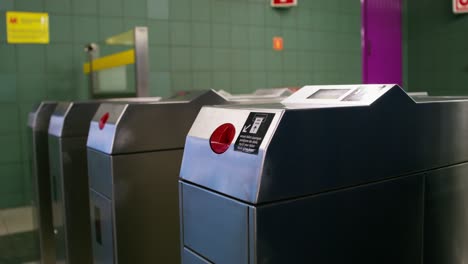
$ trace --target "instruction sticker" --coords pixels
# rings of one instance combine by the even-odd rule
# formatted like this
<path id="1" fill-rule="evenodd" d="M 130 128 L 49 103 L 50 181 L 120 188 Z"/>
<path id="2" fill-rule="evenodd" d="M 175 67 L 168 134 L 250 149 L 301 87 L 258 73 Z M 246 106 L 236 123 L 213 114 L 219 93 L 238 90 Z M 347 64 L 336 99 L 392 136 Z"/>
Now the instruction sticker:
<path id="1" fill-rule="evenodd" d="M 258 154 L 260 146 L 275 115 L 274 113 L 259 113 L 251 112 L 249 116 L 244 125 L 241 132 L 236 141 L 234 146 L 234 150 L 250 154 Z"/>

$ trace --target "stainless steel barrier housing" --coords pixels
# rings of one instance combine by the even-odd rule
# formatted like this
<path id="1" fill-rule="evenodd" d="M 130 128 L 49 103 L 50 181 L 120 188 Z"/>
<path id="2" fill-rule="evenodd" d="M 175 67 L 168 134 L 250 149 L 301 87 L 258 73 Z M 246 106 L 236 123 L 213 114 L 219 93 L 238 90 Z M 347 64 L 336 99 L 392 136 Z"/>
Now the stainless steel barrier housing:
<path id="1" fill-rule="evenodd" d="M 352 86 L 307 86 L 279 104 L 218 106 L 202 108 L 187 137 L 180 174 L 181 255 L 183 264 L 220 263 L 226 264 L 259 263 L 409 263 L 454 263 L 468 260 L 465 243 L 468 226 L 467 192 L 468 186 L 468 100 L 444 98 L 412 98 L 396 85 L 356 85 Z M 225 153 L 219 154 L 214 151 L 219 144 L 226 146 Z M 235 135 L 231 139 L 222 134 L 229 130 Z"/>
<path id="2" fill-rule="evenodd" d="M 155 103 L 142 105 L 132 104 L 102 104 L 92 121 L 88 140 L 88 157 L 94 263 L 180 263 L 179 247 L 178 176 L 186 135 L 200 109 L 204 105 L 236 103 L 210 89 L 209 91 L 199 91 L 181 92 L 172 98 Z M 257 96 L 256 100 L 265 101 L 262 96 Z M 104 117 L 108 117 L 104 126 L 102 122 Z M 276 102 L 282 98 L 275 98 Z"/>
<path id="3" fill-rule="evenodd" d="M 48 145 L 47 141 L 48 137 L 48 129 L 50 118 L 57 104 L 56 102 L 42 102 L 33 108 L 28 117 L 28 135 L 31 145 L 31 157 L 32 176 L 31 180 L 33 193 L 33 198 L 32 203 L 34 228 L 37 233 L 37 241 L 40 251 L 40 259 L 41 263 L 51 263 L 55 262 L 54 242 L 54 237 L 52 219 L 51 194 L 50 189 L 49 162 Z"/>
<path id="4" fill-rule="evenodd" d="M 89 190 L 87 170 L 86 144 L 91 121 L 100 104 L 104 102 L 110 103 L 131 102 L 135 104 L 141 104 L 158 101 L 159 97 L 149 98 L 124 98 L 82 102 L 65 102 L 59 103 L 51 118 L 49 128 L 49 140 L 50 170 L 52 189 L 53 221 L 55 236 L 57 262 L 76 263 L 92 263 L 91 229 L 89 207 Z"/>
<path id="5" fill-rule="evenodd" d="M 86 155 L 86 141 L 90 122 L 99 105 L 97 101 L 93 102 L 60 102 L 51 118 L 49 128 L 49 151 L 54 230 L 55 234 L 56 254 L 56 262 L 61 263 L 79 264 L 86 263 L 92 263 L 90 241 L 89 204 Z"/>

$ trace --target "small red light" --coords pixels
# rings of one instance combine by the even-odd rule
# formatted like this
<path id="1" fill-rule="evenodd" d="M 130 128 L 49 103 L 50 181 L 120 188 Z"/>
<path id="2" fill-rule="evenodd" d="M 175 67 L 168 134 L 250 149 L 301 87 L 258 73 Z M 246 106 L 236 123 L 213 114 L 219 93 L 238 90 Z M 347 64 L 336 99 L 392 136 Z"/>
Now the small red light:
<path id="1" fill-rule="evenodd" d="M 108 112 L 106 113 L 100 118 L 99 125 L 99 129 L 102 130 L 107 122 L 109 118 L 109 116 L 110 116 Z"/>
<path id="2" fill-rule="evenodd" d="M 234 125 L 233 125 L 229 123 L 225 123 L 217 128 L 216 129 L 212 134 L 210 138 L 210 146 L 213 151 L 217 154 L 221 154 L 227 151 L 229 148 L 234 138 L 236 131 Z"/>

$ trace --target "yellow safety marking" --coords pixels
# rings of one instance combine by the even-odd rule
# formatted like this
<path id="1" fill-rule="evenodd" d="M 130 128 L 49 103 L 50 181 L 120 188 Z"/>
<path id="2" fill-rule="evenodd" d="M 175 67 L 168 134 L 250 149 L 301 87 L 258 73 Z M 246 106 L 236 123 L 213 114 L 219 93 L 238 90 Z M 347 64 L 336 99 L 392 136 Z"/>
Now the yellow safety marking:
<path id="1" fill-rule="evenodd" d="M 134 48 L 123 52 L 117 53 L 99 58 L 92 61 L 92 70 L 93 72 L 107 69 L 127 65 L 135 63 L 135 53 Z M 90 63 L 85 63 L 83 66 L 83 70 L 85 74 L 89 74 L 91 70 Z"/>

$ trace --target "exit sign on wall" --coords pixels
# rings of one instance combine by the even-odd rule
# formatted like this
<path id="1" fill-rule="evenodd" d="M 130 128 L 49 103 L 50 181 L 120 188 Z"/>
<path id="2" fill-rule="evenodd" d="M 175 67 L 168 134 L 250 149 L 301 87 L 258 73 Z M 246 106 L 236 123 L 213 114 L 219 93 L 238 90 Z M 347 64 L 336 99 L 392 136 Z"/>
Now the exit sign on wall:
<path id="1" fill-rule="evenodd" d="M 457 14 L 458 13 L 468 13 L 468 0 L 453 0 L 453 12 Z"/>
<path id="2" fill-rule="evenodd" d="M 297 4 L 297 0 L 271 0 L 271 6 L 274 7 L 287 7 L 296 6 Z"/>

